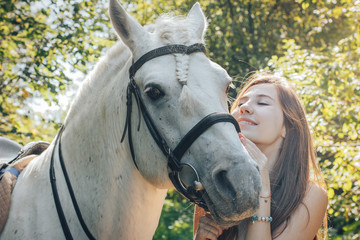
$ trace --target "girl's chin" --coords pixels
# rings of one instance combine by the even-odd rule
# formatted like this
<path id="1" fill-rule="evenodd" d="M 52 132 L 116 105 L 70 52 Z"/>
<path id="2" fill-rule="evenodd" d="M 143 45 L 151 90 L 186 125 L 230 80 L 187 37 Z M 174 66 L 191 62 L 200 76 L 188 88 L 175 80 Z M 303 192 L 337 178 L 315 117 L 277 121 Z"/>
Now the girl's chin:
<path id="1" fill-rule="evenodd" d="M 257 134 L 253 131 L 252 131 L 249 129 L 245 128 L 241 128 L 241 132 L 244 136 L 252 141 L 256 139 L 257 138 Z"/>
<path id="2" fill-rule="evenodd" d="M 260 136 L 256 134 L 253 133 L 255 132 L 246 131 L 241 130 L 241 133 L 248 139 L 252 142 L 257 145 L 257 143 L 261 142 L 262 138 L 261 140 L 261 134 Z"/>

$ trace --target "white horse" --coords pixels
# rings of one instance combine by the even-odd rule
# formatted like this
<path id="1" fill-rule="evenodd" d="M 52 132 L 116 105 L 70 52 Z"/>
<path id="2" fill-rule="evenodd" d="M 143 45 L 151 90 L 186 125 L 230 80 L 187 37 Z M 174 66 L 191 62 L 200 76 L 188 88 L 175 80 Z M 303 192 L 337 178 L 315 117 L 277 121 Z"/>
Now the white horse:
<path id="1" fill-rule="evenodd" d="M 88 239 L 74 208 L 60 163 L 61 153 L 70 180 L 83 221 L 92 236 L 97 239 L 151 239 L 156 229 L 168 188 L 174 187 L 168 175 L 175 172 L 169 167 L 168 160 L 152 137 L 142 115 L 138 112 L 135 97 L 129 96 L 133 99 L 131 124 L 134 161 L 129 146 L 130 142 L 128 137 L 121 143 L 127 112 L 126 100 L 130 66 L 144 54 L 156 48 L 176 44 L 191 45 L 204 42 L 204 36 L 206 21 L 199 4 L 195 4 L 186 17 L 163 17 L 157 20 L 155 24 L 144 28 L 126 12 L 116 0 L 110 0 L 110 14 L 113 26 L 122 41 L 112 47 L 87 78 L 73 103 L 65 120 L 62 131 L 45 152 L 33 160 L 20 175 L 13 193 L 9 216 L 0 238 L 4 239 L 64 239 L 65 231 L 54 203 L 54 193 L 49 175 L 50 164 L 53 160 L 52 178 L 56 177 L 57 192 L 66 223 L 74 239 Z M 168 54 L 149 60 L 139 68 L 133 79 L 137 84 L 140 96 L 156 127 L 172 150 L 193 126 L 206 116 L 214 112 L 228 112 L 226 98 L 227 89 L 231 81 L 225 70 L 208 59 L 199 47 L 195 52 Z M 212 125 L 203 133 L 185 150 L 180 162 L 183 170 L 179 176 L 179 182 L 200 196 L 217 223 L 227 226 L 233 225 L 254 213 L 258 205 L 258 199 L 261 182 L 256 165 L 246 152 L 239 140 L 233 124 L 225 121 Z M 191 188 L 191 182 L 197 183 Z"/>

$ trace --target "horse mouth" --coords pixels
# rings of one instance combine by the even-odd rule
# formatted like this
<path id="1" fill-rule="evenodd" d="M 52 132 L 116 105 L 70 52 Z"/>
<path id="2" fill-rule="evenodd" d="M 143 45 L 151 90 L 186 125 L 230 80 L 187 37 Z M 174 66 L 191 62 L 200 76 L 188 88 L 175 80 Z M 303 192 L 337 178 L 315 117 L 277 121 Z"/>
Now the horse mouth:
<path id="1" fill-rule="evenodd" d="M 236 213 L 238 209 L 235 209 L 234 208 L 236 204 L 235 202 L 227 204 L 228 208 L 231 208 L 235 210 L 227 211 L 226 212 L 230 213 L 230 215 L 226 215 L 226 213 L 222 213 L 220 209 L 218 211 L 217 207 L 211 199 L 208 193 L 204 190 L 203 197 L 204 200 L 208 208 L 211 215 L 216 223 L 221 226 L 226 227 L 231 227 L 238 224 L 243 220 L 249 216 L 251 216 L 255 210 L 256 209 L 248 209 L 245 211 L 240 213 Z"/>
<path id="2" fill-rule="evenodd" d="M 204 200 L 207 206 L 209 211 L 213 218 L 214 218 L 215 222 L 220 223 L 220 225 L 228 227 L 230 223 L 231 225 L 229 226 L 232 226 L 236 224 L 232 224 L 232 220 L 231 222 L 224 220 L 229 218 L 227 217 L 226 217 L 219 213 L 220 212 L 216 210 L 216 207 L 214 203 L 211 199 L 208 193 L 204 190 L 203 197 Z"/>

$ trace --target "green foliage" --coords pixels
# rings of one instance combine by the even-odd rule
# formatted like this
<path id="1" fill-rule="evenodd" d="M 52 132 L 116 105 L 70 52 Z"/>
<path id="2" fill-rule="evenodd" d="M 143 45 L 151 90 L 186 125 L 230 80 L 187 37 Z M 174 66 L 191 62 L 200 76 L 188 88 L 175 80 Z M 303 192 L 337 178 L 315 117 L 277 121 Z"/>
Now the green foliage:
<path id="1" fill-rule="evenodd" d="M 359 218 L 359 204 L 360 130 L 359 122 L 360 116 L 360 23 L 360 0 L 328 0 L 324 1 L 306 0 L 287 1 L 273 0 L 236 0 L 218 1 L 202 0 L 201 5 L 209 21 L 206 42 L 210 58 L 227 69 L 234 78 L 237 89 L 231 91 L 230 98 L 236 96 L 236 91 L 250 71 L 261 70 L 273 70 L 290 79 L 296 88 L 308 113 L 307 117 L 312 130 L 320 163 L 328 186 L 329 200 L 329 231 L 331 239 L 358 239 L 360 231 Z M 31 0 L 26 1 L 4 0 L 0 4 L 0 133 L 23 143 L 38 139 L 50 140 L 60 124 L 50 120 L 49 116 L 37 116 L 28 105 L 35 98 L 41 98 L 52 104 L 59 102 L 58 94 L 65 90 L 72 81 L 69 76 L 76 70 L 86 72 L 91 68 L 93 64 L 115 40 L 107 14 L 107 0 L 90 1 L 86 0 L 43 1 Z M 169 191 L 157 232 L 153 239 L 192 239 L 192 220 L 193 207 L 173 191 Z M 152 23 L 160 14 L 172 12 L 185 15 L 196 0 L 136 0 L 128 1 L 122 0 L 123 4 L 141 24 Z"/>
<path id="2" fill-rule="evenodd" d="M 154 240 L 163 239 L 170 239 L 185 240 L 192 239 L 193 232 L 192 217 L 194 210 L 194 206 L 190 203 L 178 193 L 174 190 L 169 190 L 166 198 L 158 228 L 153 238 Z"/>
<path id="3" fill-rule="evenodd" d="M 16 139 L 21 142 L 38 139 L 44 132 L 40 129 L 36 130 L 36 123 L 31 121 L 34 117 L 34 113 L 28 106 L 26 102 L 34 97 L 41 97 L 50 104 L 58 101 L 57 95 L 64 90 L 71 80 L 68 76 L 70 72 L 76 70 L 87 71 L 90 64 L 100 56 L 102 48 L 111 44 L 111 37 L 107 34 L 110 24 L 102 8 L 97 8 L 97 2 L 91 1 L 79 1 L 67 0 L 60 3 L 53 1 L 43 1 L 31 0 L 27 1 L 5 0 L 0 2 L 0 59 L 1 65 L 0 70 L 0 110 L 1 118 L 0 133 Z M 52 123 L 43 118 L 41 125 L 45 124 L 51 127 Z"/>
<path id="4" fill-rule="evenodd" d="M 285 40 L 283 47 L 285 56 L 279 57 L 274 56 L 268 65 L 282 75 L 288 77 L 298 90 L 298 94 L 301 98 L 308 114 L 307 118 L 312 130 L 321 166 L 328 186 L 329 202 L 329 234 L 336 239 L 358 239 L 360 232 L 359 216 L 360 210 L 359 202 L 360 190 L 359 186 L 360 176 L 358 172 L 360 165 L 360 69 L 360 58 L 359 17 L 360 5 L 346 9 L 353 32 L 348 33 L 348 29 L 341 33 L 342 39 L 332 45 L 323 45 L 305 49 L 296 44 L 294 40 Z"/>
<path id="5" fill-rule="evenodd" d="M 348 52 L 346 45 L 354 43 L 344 39 L 332 51 L 316 50 L 309 51 L 302 49 L 291 40 L 286 42 L 284 46 L 287 50 L 285 56 L 278 58 L 274 57 L 268 64 L 283 75 L 288 77 L 296 87 L 308 114 L 307 118 L 312 130 L 320 162 L 328 187 L 329 199 L 330 235 L 342 235 L 350 237 L 346 239 L 357 239 L 360 232 L 358 196 L 360 196 L 359 182 L 360 178 L 358 171 L 360 164 L 360 126 L 359 122 L 360 98 L 360 75 L 358 64 L 359 52 Z M 353 60 L 349 59 L 349 54 L 355 54 Z"/>

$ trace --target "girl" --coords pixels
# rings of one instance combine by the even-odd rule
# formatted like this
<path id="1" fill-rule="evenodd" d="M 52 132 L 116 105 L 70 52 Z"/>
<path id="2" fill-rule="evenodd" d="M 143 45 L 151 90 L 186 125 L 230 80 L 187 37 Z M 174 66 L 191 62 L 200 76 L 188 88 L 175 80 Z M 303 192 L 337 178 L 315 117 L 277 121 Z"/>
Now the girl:
<path id="1" fill-rule="evenodd" d="M 316 158 L 311 137 L 304 110 L 295 93 L 284 79 L 268 74 L 257 74 L 252 77 L 239 94 L 232 106 L 231 112 L 238 122 L 241 128 L 240 139 L 250 155 L 258 164 L 262 181 L 262 188 L 259 199 L 260 207 L 252 218 L 243 220 L 240 224 L 229 229 L 222 228 L 214 223 L 211 216 L 198 207 L 195 208 L 194 223 L 194 240 L 211 239 L 231 239 L 262 240 L 266 239 L 287 240 L 310 240 L 323 238 L 320 230 L 323 220 L 326 234 L 326 212 L 328 200 L 324 182 L 316 163 Z"/>

